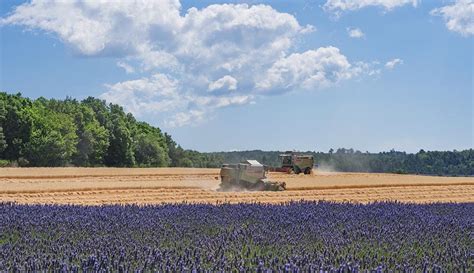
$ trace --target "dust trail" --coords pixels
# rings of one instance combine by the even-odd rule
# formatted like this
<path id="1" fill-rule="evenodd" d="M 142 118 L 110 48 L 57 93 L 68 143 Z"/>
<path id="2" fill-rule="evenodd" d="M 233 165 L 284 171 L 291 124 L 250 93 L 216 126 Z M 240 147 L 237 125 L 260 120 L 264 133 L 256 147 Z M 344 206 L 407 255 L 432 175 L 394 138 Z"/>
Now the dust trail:
<path id="1" fill-rule="evenodd" d="M 331 164 L 327 162 L 321 162 L 318 166 L 318 167 L 313 170 L 314 172 L 318 174 L 322 174 L 327 175 L 336 174 L 337 172 L 334 165 Z"/>
<path id="2" fill-rule="evenodd" d="M 196 185 L 199 189 L 211 191 L 215 191 L 213 192 L 219 191 L 220 185 L 220 177 L 216 175 L 217 176 L 213 176 L 212 180 L 214 180 L 210 184 L 208 180 L 206 184 L 206 181 L 202 180 L 196 183 Z"/>
<path id="3" fill-rule="evenodd" d="M 253 192 L 253 191 L 248 189 L 243 186 L 236 185 L 228 186 L 224 187 L 224 188 L 219 185 L 216 189 L 215 187 L 215 191 L 220 192 Z M 255 189 L 254 191 L 256 191 Z"/>

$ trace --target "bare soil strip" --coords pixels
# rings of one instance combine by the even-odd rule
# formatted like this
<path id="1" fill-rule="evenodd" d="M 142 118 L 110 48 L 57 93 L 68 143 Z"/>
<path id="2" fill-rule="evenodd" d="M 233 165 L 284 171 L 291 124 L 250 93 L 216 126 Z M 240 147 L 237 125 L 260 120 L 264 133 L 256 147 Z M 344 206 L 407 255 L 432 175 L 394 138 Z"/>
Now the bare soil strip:
<path id="1" fill-rule="evenodd" d="M 191 203 L 228 203 L 251 202 L 280 203 L 301 200 L 327 200 L 341 202 L 354 202 L 363 203 L 389 200 L 393 201 L 423 203 L 434 202 L 474 202 L 474 177 L 438 177 L 407 175 L 354 173 L 318 173 L 308 176 L 277 173 L 270 173 L 269 180 L 286 181 L 288 190 L 283 192 L 216 192 L 219 185 L 218 175 L 219 169 L 160 168 L 150 169 L 82 168 L 47 168 L 11 169 L 0 169 L 0 202 L 14 202 L 26 204 L 68 204 L 91 205 L 114 204 L 134 204 Z"/>

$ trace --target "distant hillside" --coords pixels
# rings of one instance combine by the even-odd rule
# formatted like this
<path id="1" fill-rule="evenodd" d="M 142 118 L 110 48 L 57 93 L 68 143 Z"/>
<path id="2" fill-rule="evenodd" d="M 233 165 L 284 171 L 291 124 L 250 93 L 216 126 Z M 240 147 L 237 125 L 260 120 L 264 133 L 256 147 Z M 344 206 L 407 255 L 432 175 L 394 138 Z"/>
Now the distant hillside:
<path id="1" fill-rule="evenodd" d="M 81 101 L 69 98 L 62 100 L 40 98 L 33 100 L 23 97 L 19 94 L 8 94 L 0 91 L 0 166 L 102 166 L 125 167 L 218 167 L 225 162 L 239 162 L 245 159 L 255 159 L 269 166 L 279 166 L 279 151 L 263 151 L 259 150 L 232 152 L 202 153 L 184 149 L 174 141 L 170 135 L 144 122 L 137 121 L 132 114 L 125 113 L 122 107 L 91 97 Z M 350 149 L 339 149 L 335 151 L 331 149 L 328 153 L 316 152 L 306 152 L 314 155 L 319 168 L 338 171 L 406 173 L 439 175 L 466 176 L 474 176 L 474 149 L 461 151 L 429 152 L 421 151 L 415 154 L 394 151 L 378 153 L 364 153 Z"/>

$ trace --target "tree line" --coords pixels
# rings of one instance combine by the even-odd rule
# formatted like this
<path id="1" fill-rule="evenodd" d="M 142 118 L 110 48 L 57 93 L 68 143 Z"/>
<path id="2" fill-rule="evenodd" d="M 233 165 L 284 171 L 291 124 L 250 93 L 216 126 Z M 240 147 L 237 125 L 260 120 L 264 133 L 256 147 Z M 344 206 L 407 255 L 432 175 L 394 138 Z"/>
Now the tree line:
<path id="1" fill-rule="evenodd" d="M 10 94 L 0 91 L 0 166 L 40 167 L 72 166 L 93 167 L 103 166 L 118 167 L 192 167 L 204 168 L 219 167 L 224 163 L 234 163 L 249 159 L 255 159 L 266 165 L 280 166 L 279 151 L 263 151 L 259 150 L 247 151 L 204 153 L 184 149 L 172 139 L 170 135 L 151 125 L 136 120 L 131 113 L 126 113 L 121 106 L 107 103 L 97 98 L 89 97 L 81 101 L 70 98 L 62 100 L 39 98 L 34 101 L 19 94 Z M 360 172 L 377 172 L 464 176 L 474 176 L 474 150 L 454 151 L 420 151 L 414 154 L 395 151 L 376 153 L 363 152 L 340 148 L 335 151 L 331 149 L 328 153 L 307 151 L 303 153 L 313 155 L 320 169 L 329 169 L 337 171 Z"/>
<path id="2" fill-rule="evenodd" d="M 459 151 L 427 151 L 421 150 L 416 153 L 409 153 L 392 150 L 388 152 L 372 153 L 359 151 L 352 149 L 339 148 L 338 150 L 330 149 L 327 153 L 308 151 L 301 153 L 314 155 L 316 166 L 321 170 L 326 170 L 346 172 L 369 172 L 388 173 L 411 174 L 442 175 L 449 176 L 474 176 L 474 150 L 470 149 Z M 224 162 L 234 163 L 247 159 L 255 159 L 266 165 L 273 166 L 279 166 L 280 162 L 279 155 L 283 152 L 254 150 L 252 151 L 243 151 L 210 153 L 219 158 Z"/>
<path id="3" fill-rule="evenodd" d="M 81 101 L 70 98 L 62 100 L 40 98 L 33 100 L 21 96 L 21 94 L 10 94 L 0 91 L 0 166 L 12 166 L 31 167 L 46 166 L 50 167 L 63 166 L 82 166 L 91 167 L 100 166 L 123 167 L 159 167 L 172 166 L 195 167 L 208 167 L 206 162 L 214 158 L 210 155 L 204 155 L 194 151 L 186 150 L 176 143 L 169 134 L 164 133 L 158 128 L 136 120 L 131 113 L 125 113 L 121 106 L 113 104 L 108 104 L 104 101 L 91 97 Z"/>

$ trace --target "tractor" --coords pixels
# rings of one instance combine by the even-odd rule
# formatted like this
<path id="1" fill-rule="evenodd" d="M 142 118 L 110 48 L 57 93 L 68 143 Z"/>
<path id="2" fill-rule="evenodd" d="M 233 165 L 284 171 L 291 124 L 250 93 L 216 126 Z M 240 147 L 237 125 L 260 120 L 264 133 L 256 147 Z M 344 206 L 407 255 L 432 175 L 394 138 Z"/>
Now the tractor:
<path id="1" fill-rule="evenodd" d="M 298 174 L 302 173 L 307 174 L 311 174 L 314 164 L 314 157 L 311 155 L 302 155 L 289 151 L 282 154 L 280 154 L 281 166 L 280 168 L 275 168 L 274 171 L 284 172 Z"/>

